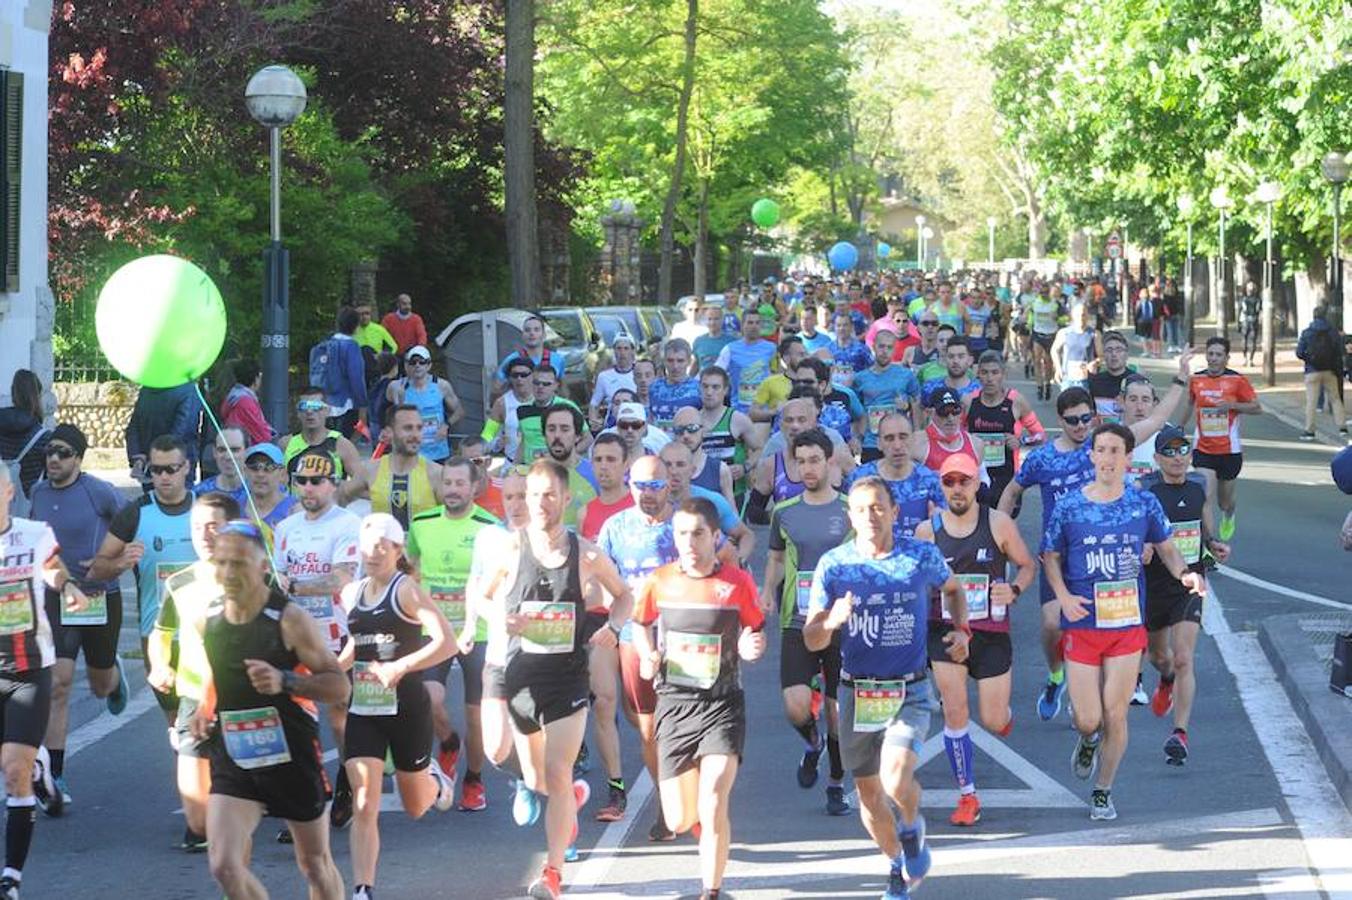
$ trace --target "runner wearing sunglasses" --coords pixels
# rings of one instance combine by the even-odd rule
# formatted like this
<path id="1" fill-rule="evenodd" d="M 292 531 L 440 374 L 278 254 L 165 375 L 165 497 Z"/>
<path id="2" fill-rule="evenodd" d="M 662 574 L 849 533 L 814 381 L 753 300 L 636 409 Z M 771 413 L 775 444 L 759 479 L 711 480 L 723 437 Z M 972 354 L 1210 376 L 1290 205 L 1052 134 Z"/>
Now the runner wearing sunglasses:
<path id="1" fill-rule="evenodd" d="M 337 430 L 330 429 L 327 424 L 329 409 L 322 387 L 311 386 L 302 390 L 298 396 L 296 406 L 300 430 L 283 442 L 285 463 L 288 471 L 293 471 L 295 463 L 299 456 L 308 450 L 316 450 L 334 455 L 338 461 L 337 475 L 339 479 L 346 477 L 346 473 L 356 471 L 360 465 L 360 456 L 354 444 Z"/>
<path id="2" fill-rule="evenodd" d="M 705 427 L 698 409 L 687 407 L 677 410 L 671 432 L 674 438 L 691 451 L 691 484 L 721 494 L 729 505 L 735 506 L 734 483 L 731 468 L 727 463 L 708 454 L 703 447 Z"/>

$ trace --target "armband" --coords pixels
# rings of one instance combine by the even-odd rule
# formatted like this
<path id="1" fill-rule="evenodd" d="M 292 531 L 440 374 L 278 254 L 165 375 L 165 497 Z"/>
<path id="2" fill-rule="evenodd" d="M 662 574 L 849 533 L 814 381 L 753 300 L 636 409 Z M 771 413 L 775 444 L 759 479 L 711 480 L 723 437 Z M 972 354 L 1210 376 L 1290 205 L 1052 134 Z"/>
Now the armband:
<path id="1" fill-rule="evenodd" d="M 490 418 L 485 423 L 481 432 L 480 437 L 486 442 L 492 442 L 502 428 L 502 423 Z"/>

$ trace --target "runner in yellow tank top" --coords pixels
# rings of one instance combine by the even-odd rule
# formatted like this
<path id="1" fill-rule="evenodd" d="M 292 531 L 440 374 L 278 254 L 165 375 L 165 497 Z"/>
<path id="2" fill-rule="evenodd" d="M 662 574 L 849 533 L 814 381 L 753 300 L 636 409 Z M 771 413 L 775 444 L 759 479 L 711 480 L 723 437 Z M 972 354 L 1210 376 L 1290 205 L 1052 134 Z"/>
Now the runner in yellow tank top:
<path id="1" fill-rule="evenodd" d="M 441 503 L 441 466 L 421 456 L 422 424 L 421 414 L 416 407 L 403 405 L 393 408 L 390 417 L 391 453 L 376 460 L 366 462 L 343 487 L 344 503 L 359 497 L 370 497 L 372 512 L 383 512 L 394 516 L 405 528 L 418 513 L 438 507 Z"/>

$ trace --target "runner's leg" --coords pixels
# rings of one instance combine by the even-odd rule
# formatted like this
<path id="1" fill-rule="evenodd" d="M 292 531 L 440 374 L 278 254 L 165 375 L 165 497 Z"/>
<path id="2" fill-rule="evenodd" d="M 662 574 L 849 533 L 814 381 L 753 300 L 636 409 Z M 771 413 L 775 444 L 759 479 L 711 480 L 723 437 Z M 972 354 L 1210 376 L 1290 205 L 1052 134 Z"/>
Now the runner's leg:
<path id="1" fill-rule="evenodd" d="M 1174 682 L 1174 703 L 1173 714 L 1175 727 L 1187 730 L 1196 692 L 1196 682 L 1194 662 L 1195 650 L 1200 628 L 1196 622 L 1184 621 L 1172 626 L 1167 632 L 1172 651 Z"/>
<path id="2" fill-rule="evenodd" d="M 262 818 L 262 806 L 256 802 L 214 793 L 209 799 L 207 811 L 207 828 L 212 836 L 208 849 L 208 863 L 211 874 L 230 900 L 266 900 L 268 894 L 262 884 L 248 868 L 253 834 Z M 322 817 L 326 826 L 328 817 Z"/>
<path id="3" fill-rule="evenodd" d="M 970 717 L 967 692 L 968 671 L 965 665 L 931 660 L 932 669 L 942 702 L 944 748 L 955 782 L 961 793 L 966 794 L 975 792 L 975 781 L 972 766 L 974 755 L 971 739 L 968 728 Z"/>
<path id="4" fill-rule="evenodd" d="M 1071 660 L 1066 663 L 1068 687 L 1072 705 L 1073 722 L 1077 731 L 1084 737 L 1090 737 L 1103 726 L 1103 693 L 1100 685 L 1101 671 L 1100 667 L 1077 662 Z M 1135 672 L 1131 672 L 1131 687 L 1135 687 Z M 1129 689 L 1126 696 L 1129 701 L 1131 691 Z"/>
<path id="5" fill-rule="evenodd" d="M 699 853 L 702 882 L 705 888 L 720 888 L 728 856 L 730 840 L 729 798 L 738 769 L 738 757 L 722 754 L 700 757 L 698 772 L 698 801 L 701 830 L 699 841 Z"/>
<path id="6" fill-rule="evenodd" d="M 176 780 L 182 803 L 187 827 L 196 835 L 205 835 L 210 786 L 210 763 L 208 758 L 179 754 L 176 758 Z"/>
<path id="7" fill-rule="evenodd" d="M 1012 690 L 1012 672 L 1007 672 L 977 680 L 978 704 L 981 724 L 986 730 L 996 733 L 1005 731 L 1012 721 L 1012 709 L 1010 705 Z"/>
<path id="8" fill-rule="evenodd" d="M 293 836 L 295 857 L 299 868 L 308 885 L 308 900 L 343 900 L 344 883 L 330 851 L 328 814 L 324 814 L 309 822 L 299 822 L 291 821 L 287 823 Z"/>
<path id="9" fill-rule="evenodd" d="M 618 651 L 614 648 L 592 646 L 589 659 L 590 688 L 594 697 L 593 704 L 594 717 L 592 722 L 597 746 L 608 780 L 621 781 L 623 777 L 617 721 L 617 685 L 620 677 Z"/>
<path id="10" fill-rule="evenodd" d="M 73 683 L 76 664 L 75 659 L 58 658 L 52 668 L 51 693 L 50 710 L 44 744 L 54 756 L 59 752 L 64 755 L 68 730 L 69 701 Z M 62 774 L 53 758 L 54 775 Z M 92 686 L 94 669 L 89 671 Z"/>
<path id="11" fill-rule="evenodd" d="M 667 828 L 676 834 L 687 832 L 699 821 L 699 797 L 700 773 L 698 767 L 693 767 L 676 776 L 662 780 L 659 785 L 659 794 Z"/>
<path id="12" fill-rule="evenodd" d="M 381 800 L 384 759 L 363 756 L 346 760 L 344 764 L 353 793 L 353 815 L 351 827 L 350 847 L 354 885 L 374 885 L 380 848 L 378 820 Z"/>
<path id="13" fill-rule="evenodd" d="M 900 843 L 896 834 L 896 821 L 886 793 L 884 792 L 880 775 L 873 776 L 855 776 L 855 782 L 859 797 L 860 816 L 865 827 L 885 857 L 891 862 L 900 855 Z"/>
<path id="14" fill-rule="evenodd" d="M 1140 664 L 1140 652 L 1118 656 L 1106 657 L 1103 661 L 1103 686 L 1102 690 L 1104 733 L 1102 755 L 1095 787 L 1104 790 L 1111 789 L 1119 765 L 1126 751 L 1128 736 L 1127 712 Z"/>
<path id="15" fill-rule="evenodd" d="M 1062 633 L 1060 626 L 1060 614 L 1059 605 L 1054 602 L 1041 604 L 1041 635 L 1044 653 L 1050 674 L 1054 675 L 1062 670 L 1063 666 Z"/>
<path id="16" fill-rule="evenodd" d="M 586 731 L 587 711 L 585 705 L 578 712 L 545 725 L 542 731 L 545 793 L 549 796 L 545 819 L 548 847 L 546 865 L 561 870 L 567 847 L 571 841 L 577 822 L 577 807 L 573 791 L 573 766 Z"/>

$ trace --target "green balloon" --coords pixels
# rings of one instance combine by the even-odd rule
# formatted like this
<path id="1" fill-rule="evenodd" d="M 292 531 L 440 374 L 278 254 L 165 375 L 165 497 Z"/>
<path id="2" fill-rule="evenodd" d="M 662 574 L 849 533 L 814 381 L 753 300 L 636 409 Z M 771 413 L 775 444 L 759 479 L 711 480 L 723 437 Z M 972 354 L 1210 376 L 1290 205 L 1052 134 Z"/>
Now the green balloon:
<path id="1" fill-rule="evenodd" d="M 206 273 L 189 261 L 169 255 L 153 255 L 137 259 L 119 268 L 102 288 L 98 299 L 95 321 L 99 345 L 111 364 L 126 378 L 149 388 L 173 387 L 196 380 L 215 362 L 225 341 L 226 315 L 220 292 Z"/>
<path id="2" fill-rule="evenodd" d="M 780 210 L 777 203 L 767 198 L 761 198 L 752 205 L 751 216 L 756 225 L 762 228 L 771 228 L 778 223 L 780 216 Z"/>

